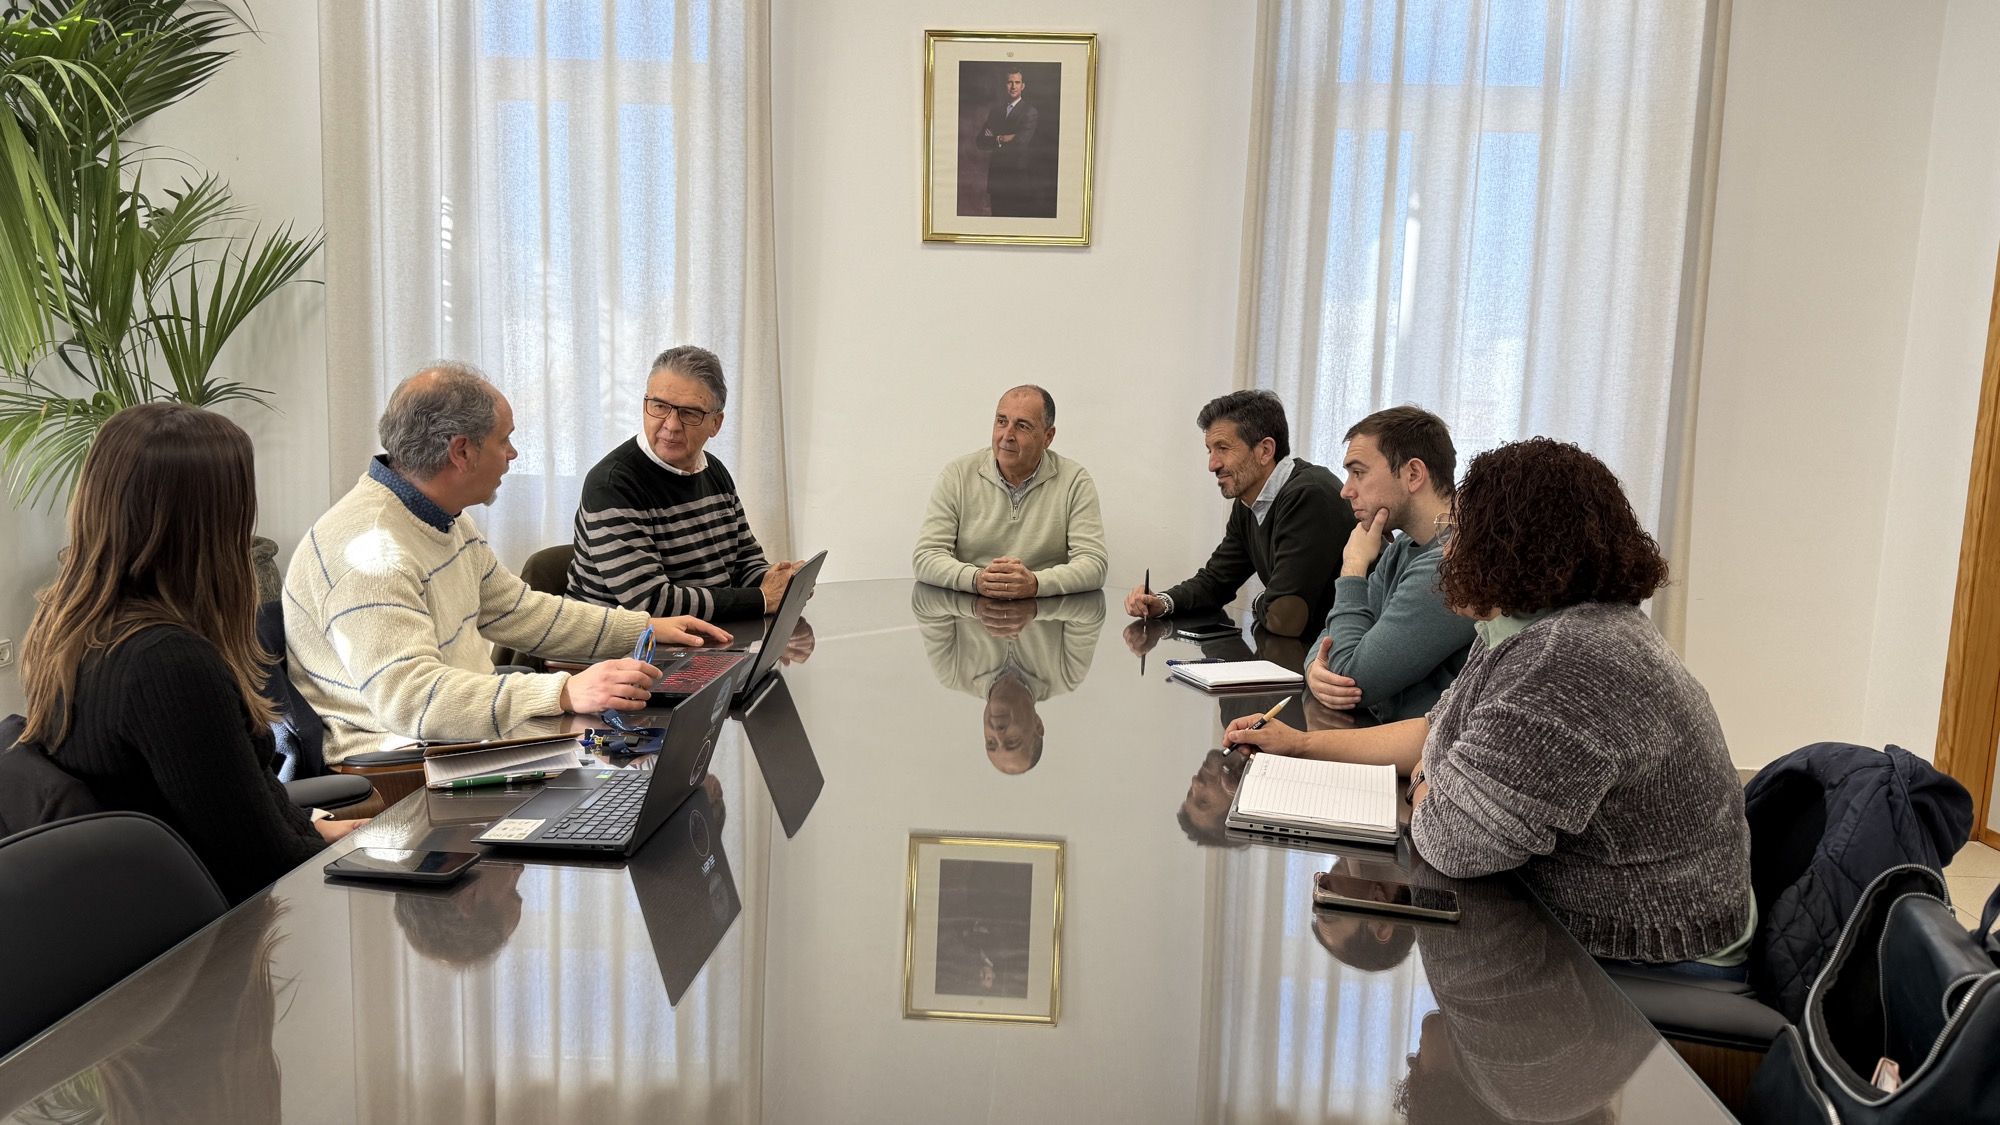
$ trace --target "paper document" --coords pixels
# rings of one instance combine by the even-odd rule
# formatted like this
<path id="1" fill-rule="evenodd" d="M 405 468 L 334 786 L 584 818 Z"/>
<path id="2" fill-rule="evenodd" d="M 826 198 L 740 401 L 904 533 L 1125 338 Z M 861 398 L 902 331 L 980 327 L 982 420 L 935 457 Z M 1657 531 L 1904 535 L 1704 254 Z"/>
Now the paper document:
<path id="1" fill-rule="evenodd" d="M 1235 808 L 1244 815 L 1315 821 L 1329 825 L 1361 827 L 1393 833 L 1398 827 L 1396 771 L 1393 766 L 1327 762 L 1260 753 L 1254 757 L 1243 779 Z"/>

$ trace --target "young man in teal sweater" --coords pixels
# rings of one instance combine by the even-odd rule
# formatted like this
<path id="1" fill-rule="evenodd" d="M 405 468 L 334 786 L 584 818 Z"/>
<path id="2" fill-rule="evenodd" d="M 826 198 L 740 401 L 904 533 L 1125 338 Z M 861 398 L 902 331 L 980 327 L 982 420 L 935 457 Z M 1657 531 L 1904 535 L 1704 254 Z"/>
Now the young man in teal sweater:
<path id="1" fill-rule="evenodd" d="M 1455 451 L 1446 423 L 1426 410 L 1404 405 L 1373 413 L 1348 430 L 1342 496 L 1351 505 L 1357 522 L 1344 549 L 1333 605 L 1307 667 L 1307 683 L 1314 696 L 1331 708 L 1362 708 L 1385 724 L 1426 715 L 1464 665 L 1474 633 L 1473 621 L 1448 610 L 1436 585 L 1437 569 L 1443 555 L 1454 486 Z"/>

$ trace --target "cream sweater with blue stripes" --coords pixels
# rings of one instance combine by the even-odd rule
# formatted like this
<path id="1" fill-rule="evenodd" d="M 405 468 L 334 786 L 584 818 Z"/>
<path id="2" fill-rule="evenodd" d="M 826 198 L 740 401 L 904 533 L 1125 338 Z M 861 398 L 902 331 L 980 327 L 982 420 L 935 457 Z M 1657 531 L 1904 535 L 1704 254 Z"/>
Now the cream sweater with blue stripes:
<path id="1" fill-rule="evenodd" d="M 287 654 L 291 679 L 327 724 L 325 745 L 328 762 L 407 739 L 472 739 L 498 737 L 525 719 L 561 713 L 559 701 L 568 673 L 495 675 L 489 652 L 494 643 L 554 659 L 582 662 L 627 655 L 648 621 L 646 614 L 595 606 L 531 590 L 499 562 L 468 515 L 444 513 L 378 459 L 352 490 L 316 521 L 293 555 L 284 586 Z"/>

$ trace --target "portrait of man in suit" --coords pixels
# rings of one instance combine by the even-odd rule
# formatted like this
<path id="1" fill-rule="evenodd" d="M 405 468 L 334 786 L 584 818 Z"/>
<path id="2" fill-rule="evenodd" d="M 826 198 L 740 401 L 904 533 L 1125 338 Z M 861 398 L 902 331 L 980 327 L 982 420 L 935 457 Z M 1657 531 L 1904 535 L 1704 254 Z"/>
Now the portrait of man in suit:
<path id="1" fill-rule="evenodd" d="M 1053 63 L 1012 63 L 981 60 L 961 62 L 961 129 L 959 215 L 1047 218 L 1056 217 L 1056 177 L 1059 134 L 1061 65 Z"/>

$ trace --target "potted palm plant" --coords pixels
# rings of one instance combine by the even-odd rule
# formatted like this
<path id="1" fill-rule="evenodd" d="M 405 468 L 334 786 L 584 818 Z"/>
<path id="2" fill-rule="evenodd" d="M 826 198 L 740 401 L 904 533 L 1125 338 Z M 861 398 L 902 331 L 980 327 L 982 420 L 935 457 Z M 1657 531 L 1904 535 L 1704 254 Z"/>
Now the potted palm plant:
<path id="1" fill-rule="evenodd" d="M 166 399 L 207 407 L 238 400 L 268 404 L 269 391 L 215 376 L 215 362 L 233 334 L 275 293 L 293 282 L 321 245 L 321 233 L 248 228 L 225 183 L 211 174 L 189 172 L 182 160 L 129 143 L 132 128 L 205 84 L 231 54 L 221 45 L 251 27 L 233 7 L 210 0 L 47 0 L 0 9 L 0 253 L 8 259 L 0 268 L 0 469 L 17 501 L 31 504 L 66 495 L 99 428 L 114 412 L 137 403 Z"/>

